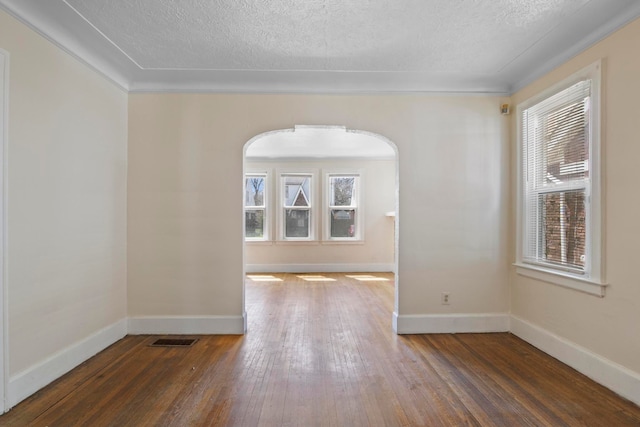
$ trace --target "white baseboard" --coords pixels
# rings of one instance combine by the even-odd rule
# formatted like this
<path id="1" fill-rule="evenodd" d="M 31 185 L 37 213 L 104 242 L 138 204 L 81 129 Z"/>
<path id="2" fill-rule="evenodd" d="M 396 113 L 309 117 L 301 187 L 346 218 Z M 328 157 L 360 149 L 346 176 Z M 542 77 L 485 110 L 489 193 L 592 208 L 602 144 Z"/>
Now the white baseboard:
<path id="1" fill-rule="evenodd" d="M 393 312 L 393 327 L 397 334 L 510 332 L 541 350 L 636 404 L 640 405 L 640 375 L 557 335 L 516 316 L 500 313 L 478 314 L 403 315 Z M 7 410 L 125 336 L 131 334 L 243 334 L 246 330 L 246 312 L 243 316 L 151 317 L 134 317 L 121 320 L 60 351 L 46 359 L 9 379 L 7 394 Z"/>
<path id="2" fill-rule="evenodd" d="M 590 351 L 574 343 L 552 333 L 521 318 L 511 315 L 511 332 L 520 338 L 613 391 L 623 397 L 630 400 L 640 406 L 640 375 L 628 369 Z"/>
<path id="3" fill-rule="evenodd" d="M 242 316 L 152 316 L 130 317 L 128 323 L 128 333 L 134 335 L 142 335 L 146 334 L 157 335 L 168 334 L 219 335 L 229 335 L 244 334 L 246 330 L 246 313 Z"/>
<path id="4" fill-rule="evenodd" d="M 245 273 L 307 273 L 311 272 L 316 273 L 333 273 L 356 272 L 394 272 L 394 264 L 379 263 L 381 264 L 247 264 L 245 268 Z"/>
<path id="5" fill-rule="evenodd" d="M 395 311 L 393 314 L 393 327 L 397 334 L 418 334 L 441 333 L 479 333 L 502 332 L 509 332 L 510 328 L 509 323 L 509 315 L 505 313 L 471 314 L 450 314 L 428 315 L 398 315 Z"/>
<path id="6" fill-rule="evenodd" d="M 7 410 L 79 365 L 127 335 L 127 320 L 123 319 L 54 354 L 43 361 L 11 377 L 8 384 Z"/>

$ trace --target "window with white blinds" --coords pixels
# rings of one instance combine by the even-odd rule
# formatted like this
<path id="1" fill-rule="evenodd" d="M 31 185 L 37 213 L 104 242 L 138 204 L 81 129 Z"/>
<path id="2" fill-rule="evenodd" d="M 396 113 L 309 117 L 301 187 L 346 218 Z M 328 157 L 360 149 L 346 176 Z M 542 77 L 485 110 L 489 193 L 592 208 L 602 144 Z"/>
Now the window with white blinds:
<path id="1" fill-rule="evenodd" d="M 520 262 L 577 276 L 590 278 L 599 257 L 599 226 L 594 226 L 599 218 L 599 177 L 594 181 L 594 174 L 598 172 L 599 140 L 593 126 L 598 109 L 593 103 L 600 97 L 594 95 L 599 87 L 598 75 L 591 73 L 550 94 L 543 99 L 520 108 L 521 167 Z M 594 182 L 597 195 L 594 199 Z"/>

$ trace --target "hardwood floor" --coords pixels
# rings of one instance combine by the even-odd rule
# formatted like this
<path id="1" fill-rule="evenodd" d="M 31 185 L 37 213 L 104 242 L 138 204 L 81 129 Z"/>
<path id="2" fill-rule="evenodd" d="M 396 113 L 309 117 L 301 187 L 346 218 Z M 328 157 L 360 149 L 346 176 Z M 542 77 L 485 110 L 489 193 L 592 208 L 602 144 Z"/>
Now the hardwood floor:
<path id="1" fill-rule="evenodd" d="M 128 336 L 0 417 L 0 425 L 21 426 L 455 426 L 640 426 L 640 408 L 602 387 L 510 334 L 459 334 L 396 336 L 392 331 L 393 275 L 375 274 L 376 280 L 327 273 L 310 281 L 288 274 L 277 274 L 272 281 L 264 277 L 246 280 L 246 302 L 250 331 L 244 336 L 203 336 L 190 348 L 148 347 L 158 337 Z"/>

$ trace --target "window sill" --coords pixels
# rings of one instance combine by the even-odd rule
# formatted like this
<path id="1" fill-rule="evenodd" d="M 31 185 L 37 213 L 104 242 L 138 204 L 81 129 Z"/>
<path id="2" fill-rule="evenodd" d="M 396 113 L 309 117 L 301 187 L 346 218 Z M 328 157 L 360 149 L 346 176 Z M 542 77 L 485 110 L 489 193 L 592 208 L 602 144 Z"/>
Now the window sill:
<path id="1" fill-rule="evenodd" d="M 292 246 L 301 245 L 318 245 L 320 242 L 317 240 L 279 240 L 275 241 L 276 246 L 277 245 L 294 245 Z"/>
<path id="2" fill-rule="evenodd" d="M 329 240 L 325 240 L 321 242 L 324 245 L 364 245 L 364 240 L 347 240 L 331 239 Z"/>
<path id="3" fill-rule="evenodd" d="M 249 245 L 271 245 L 274 243 L 270 240 L 247 240 L 249 239 L 245 240 L 245 243 Z"/>
<path id="4" fill-rule="evenodd" d="M 596 280 L 577 277 L 573 275 L 537 266 L 521 263 L 514 263 L 517 274 L 549 283 L 601 297 L 605 297 L 605 290 L 608 285 Z"/>
<path id="5" fill-rule="evenodd" d="M 258 245 L 256 246 L 265 245 L 310 245 L 364 245 L 366 241 L 362 240 L 295 240 L 279 240 L 275 241 L 267 240 L 245 240 L 245 243 L 249 245 Z"/>

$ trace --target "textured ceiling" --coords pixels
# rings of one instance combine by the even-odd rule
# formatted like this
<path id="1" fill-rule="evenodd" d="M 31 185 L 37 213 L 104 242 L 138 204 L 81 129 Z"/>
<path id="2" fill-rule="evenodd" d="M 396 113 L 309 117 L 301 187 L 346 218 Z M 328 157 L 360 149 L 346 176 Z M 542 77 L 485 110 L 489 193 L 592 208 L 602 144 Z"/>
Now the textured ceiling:
<path id="1" fill-rule="evenodd" d="M 305 0 L 130 0 L 126 1 L 82 0 L 0 0 L 0 6 L 24 21 L 130 90 L 187 90 L 317 92 L 435 91 L 508 93 L 632 19 L 640 15 L 640 0 Z"/>
<path id="2" fill-rule="evenodd" d="M 548 0 L 536 1 L 490 0 L 486 1 L 362 0 L 269 0 L 220 1 L 200 0 L 183 1 L 163 0 L 144 0 L 109 2 L 102 0 L 65 0 L 81 15 L 99 30 L 143 69 L 169 69 L 321 70 L 342 71 L 428 71 L 442 73 L 494 74 L 519 55 L 523 46 L 530 46 L 585 4 L 589 0 Z"/>

